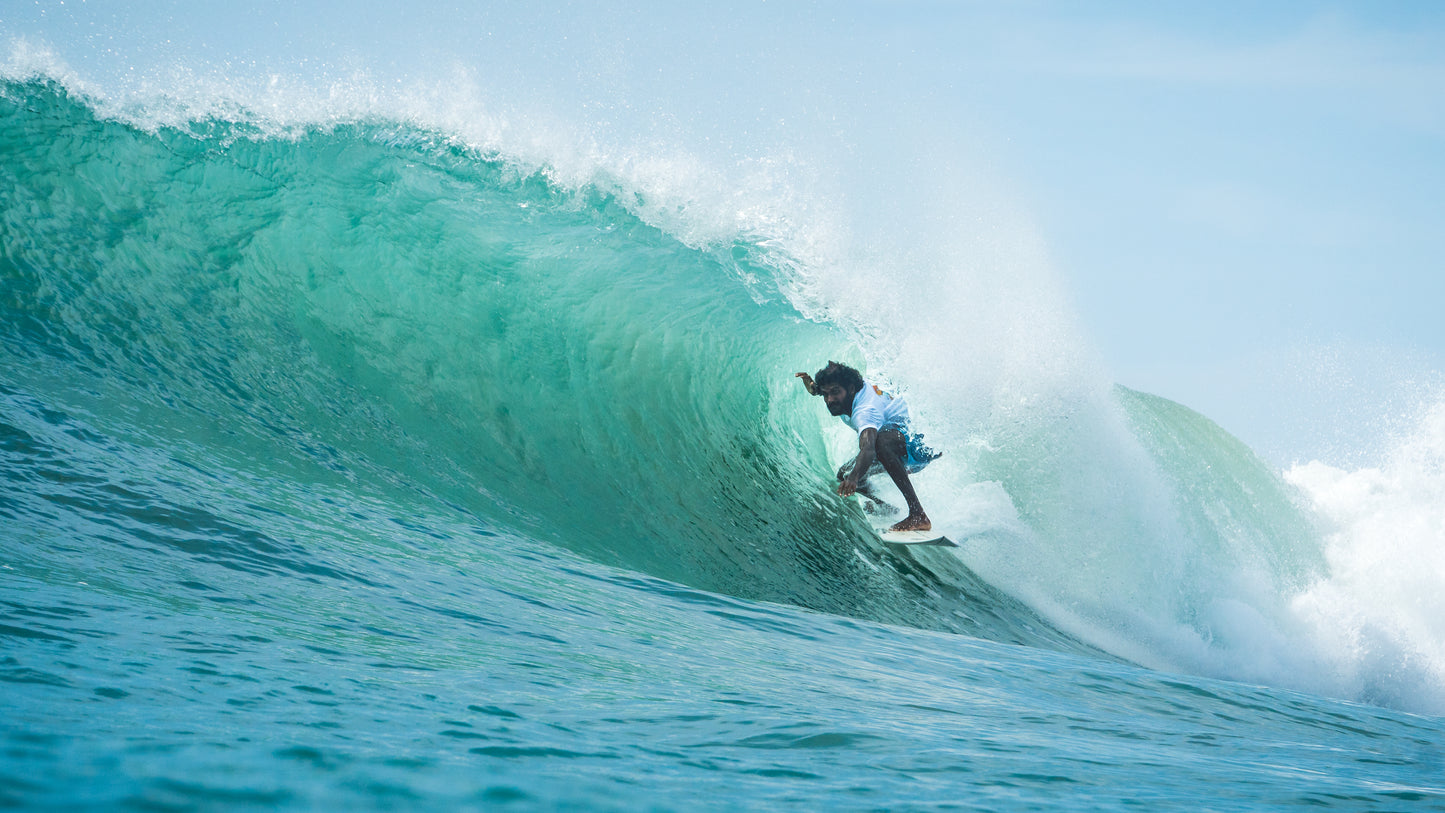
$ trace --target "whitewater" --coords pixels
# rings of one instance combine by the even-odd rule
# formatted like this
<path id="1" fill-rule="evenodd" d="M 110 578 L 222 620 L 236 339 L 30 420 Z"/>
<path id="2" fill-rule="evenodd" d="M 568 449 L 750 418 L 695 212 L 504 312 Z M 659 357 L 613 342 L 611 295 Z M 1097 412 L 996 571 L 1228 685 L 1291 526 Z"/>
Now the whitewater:
<path id="1" fill-rule="evenodd" d="M 0 702 L 0 804 L 31 809 L 405 808 L 768 809 L 980 808 L 1393 809 L 1445 806 L 1445 409 L 1425 406 L 1378 465 L 1350 470 L 1311 461 L 1280 472 L 1199 412 L 1109 381 L 1032 237 L 991 220 L 973 232 L 925 199 L 868 220 L 823 202 L 840 187 L 805 158 L 718 163 L 673 147 L 623 152 L 458 102 L 472 89 L 389 88 L 364 79 L 318 87 L 277 77 L 258 85 L 190 78 L 121 90 L 94 84 L 43 47 L 12 43 L 0 93 Z M 833 493 L 832 474 L 855 441 L 792 376 L 842 359 L 906 394 L 930 443 L 946 453 L 917 479 L 929 515 L 961 547 L 905 551 L 880 544 L 860 506 Z"/>

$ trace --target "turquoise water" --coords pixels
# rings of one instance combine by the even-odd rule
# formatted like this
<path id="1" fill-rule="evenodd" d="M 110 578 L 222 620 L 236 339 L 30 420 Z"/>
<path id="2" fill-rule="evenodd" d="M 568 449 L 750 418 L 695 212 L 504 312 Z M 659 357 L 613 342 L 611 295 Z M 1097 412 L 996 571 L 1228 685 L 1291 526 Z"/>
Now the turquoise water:
<path id="1" fill-rule="evenodd" d="M 378 115 L 276 129 L 243 114 L 189 116 L 162 126 L 111 113 L 59 81 L 9 80 L 0 95 L 0 680 L 4 680 L 0 798 L 6 806 L 77 809 L 584 807 L 590 809 L 961 808 L 1396 809 L 1445 806 L 1445 731 L 1437 640 L 1403 622 L 1388 598 L 1352 594 L 1337 528 L 1315 510 L 1308 477 L 1283 478 L 1207 419 L 1177 404 L 1122 388 L 1072 386 L 955 410 L 925 381 L 909 395 L 947 452 L 919 481 L 932 515 L 962 546 L 900 553 L 876 543 L 860 508 L 831 494 L 830 477 L 848 441 L 791 376 L 833 357 L 873 365 L 861 326 L 814 300 L 796 258 L 747 230 L 700 240 L 657 215 L 657 202 L 615 178 L 576 182 L 436 130 Z"/>

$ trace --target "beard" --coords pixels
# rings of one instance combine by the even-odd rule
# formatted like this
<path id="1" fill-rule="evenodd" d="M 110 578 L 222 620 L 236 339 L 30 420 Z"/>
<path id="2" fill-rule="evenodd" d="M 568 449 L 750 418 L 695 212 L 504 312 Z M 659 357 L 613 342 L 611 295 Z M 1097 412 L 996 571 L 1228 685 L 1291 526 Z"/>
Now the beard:
<path id="1" fill-rule="evenodd" d="M 830 403 L 826 405 L 831 415 L 836 416 L 841 416 L 849 414 L 848 406 L 841 403 Z"/>

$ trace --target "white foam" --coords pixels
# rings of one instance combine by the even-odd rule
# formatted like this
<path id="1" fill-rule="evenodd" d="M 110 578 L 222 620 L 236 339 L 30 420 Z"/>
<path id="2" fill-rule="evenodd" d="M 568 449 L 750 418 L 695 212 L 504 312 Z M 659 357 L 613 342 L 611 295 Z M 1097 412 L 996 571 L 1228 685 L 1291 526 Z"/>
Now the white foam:
<path id="1" fill-rule="evenodd" d="M 1294 599 L 1291 607 L 1308 626 L 1319 648 L 1329 656 L 1339 680 L 1364 699 L 1437 713 L 1445 712 L 1445 402 L 1428 409 L 1410 434 L 1398 442 L 1382 466 L 1348 471 L 1317 462 L 1294 466 L 1285 477 L 1303 490 L 1331 527 L 1325 541 L 1330 574 Z"/>

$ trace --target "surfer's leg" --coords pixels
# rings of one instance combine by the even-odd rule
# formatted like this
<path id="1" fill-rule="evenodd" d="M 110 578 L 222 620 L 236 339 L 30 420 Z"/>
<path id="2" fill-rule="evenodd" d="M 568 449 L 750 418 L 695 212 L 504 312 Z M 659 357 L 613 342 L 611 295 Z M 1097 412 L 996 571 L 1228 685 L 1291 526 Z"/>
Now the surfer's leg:
<path id="1" fill-rule="evenodd" d="M 879 461 L 907 502 L 909 516 L 892 526 L 891 530 L 931 530 L 931 522 L 924 511 L 913 487 L 906 466 L 906 441 L 902 433 L 896 428 L 888 427 L 879 432 L 876 440 Z"/>

